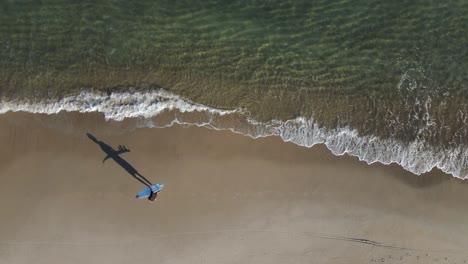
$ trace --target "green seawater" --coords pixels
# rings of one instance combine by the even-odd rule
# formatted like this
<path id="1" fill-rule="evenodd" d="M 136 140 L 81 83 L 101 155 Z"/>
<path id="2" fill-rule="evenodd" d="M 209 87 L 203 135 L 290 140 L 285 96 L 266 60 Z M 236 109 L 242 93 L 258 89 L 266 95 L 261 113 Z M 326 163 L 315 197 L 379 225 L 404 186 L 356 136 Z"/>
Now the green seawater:
<path id="1" fill-rule="evenodd" d="M 83 89 L 112 91 L 164 88 L 197 102 L 216 107 L 230 109 L 243 107 L 259 120 L 289 119 L 301 116 L 314 118 L 320 125 L 330 128 L 349 126 L 358 130 L 360 134 L 399 139 L 404 142 L 423 140 L 441 148 L 468 145 L 468 1 L 403 1 L 364 0 L 346 1 L 222 1 L 175 1 L 153 0 L 128 1 L 2 0 L 0 4 L 0 96 L 4 99 L 38 100 L 48 97 L 58 98 L 77 93 Z"/>

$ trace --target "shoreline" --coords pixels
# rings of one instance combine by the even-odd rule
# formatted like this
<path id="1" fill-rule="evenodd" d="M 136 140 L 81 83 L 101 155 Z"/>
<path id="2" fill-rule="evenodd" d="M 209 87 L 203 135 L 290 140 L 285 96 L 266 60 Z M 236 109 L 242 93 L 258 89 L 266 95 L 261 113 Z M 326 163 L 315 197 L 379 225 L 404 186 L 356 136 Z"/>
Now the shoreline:
<path id="1" fill-rule="evenodd" d="M 57 114 L 62 111 L 87 113 L 96 112 L 104 114 L 107 120 L 121 121 L 131 119 L 136 127 L 167 127 L 176 124 L 190 126 L 206 127 L 217 130 L 227 130 L 254 138 L 269 136 L 276 136 L 287 142 L 292 142 L 300 146 L 309 147 L 319 144 L 324 144 L 337 156 L 347 154 L 357 157 L 368 164 L 378 162 L 386 165 L 394 163 L 415 174 L 419 175 L 437 168 L 454 177 L 462 179 L 468 177 L 468 169 L 466 165 L 468 150 L 464 144 L 448 146 L 442 149 L 440 145 L 434 145 L 422 138 L 406 142 L 394 137 L 380 137 L 373 135 L 360 134 L 359 129 L 348 126 L 340 126 L 336 128 L 329 128 L 321 126 L 319 121 L 313 118 L 300 117 L 288 120 L 271 120 L 267 122 L 262 122 L 252 118 L 246 109 L 223 110 L 196 103 L 164 89 L 150 92 L 139 92 L 100 94 L 84 92 L 74 96 L 63 98 L 59 101 L 54 101 L 37 103 L 31 102 L 3 102 L 0 113 L 24 111 L 32 113 L 49 114 Z"/>
<path id="2" fill-rule="evenodd" d="M 100 114 L 59 113 L 53 117 L 23 113 L 0 114 L 0 166 L 0 204 L 3 222 L 0 226 L 0 262 L 11 263 L 48 263 L 69 260 L 73 263 L 96 263 L 100 261 L 119 263 L 147 259 L 148 254 L 158 254 L 162 263 L 207 263 L 234 262 L 274 263 L 295 262 L 341 263 L 346 262 L 360 263 L 403 258 L 402 263 L 433 263 L 446 257 L 455 262 L 467 260 L 468 231 L 463 220 L 468 218 L 464 202 L 468 197 L 466 182 L 436 171 L 417 177 L 397 166 L 376 164 L 367 165 L 352 157 L 332 155 L 324 146 L 303 148 L 274 137 L 253 139 L 225 131 L 216 131 L 197 127 L 183 128 L 179 126 L 161 129 L 142 128 L 134 129 L 132 122 L 105 122 Z M 113 161 L 102 162 L 104 153 L 84 135 L 86 131 L 114 147 L 121 144 L 131 149 L 123 157 L 151 181 L 166 183 L 155 204 L 133 197 L 143 187 Z"/>

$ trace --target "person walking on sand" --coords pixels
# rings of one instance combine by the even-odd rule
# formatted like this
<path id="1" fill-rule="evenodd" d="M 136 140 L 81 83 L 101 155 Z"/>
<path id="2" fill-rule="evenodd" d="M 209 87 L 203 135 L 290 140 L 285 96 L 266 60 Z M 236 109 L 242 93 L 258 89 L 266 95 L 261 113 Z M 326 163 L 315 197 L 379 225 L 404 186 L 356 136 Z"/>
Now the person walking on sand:
<path id="1" fill-rule="evenodd" d="M 112 159 L 129 173 L 133 177 L 140 182 L 145 185 L 149 188 L 151 193 L 147 200 L 154 201 L 157 196 L 157 192 L 153 192 L 152 188 L 151 188 L 153 184 L 146 178 L 142 175 L 132 166 L 125 160 L 119 155 L 123 153 L 130 152 L 125 146 L 119 145 L 118 150 L 114 150 L 112 147 L 101 141 L 97 140 L 94 136 L 87 132 L 87 137 L 95 143 L 99 145 L 100 147 L 107 155 L 103 160 L 103 162 L 110 158 Z"/>

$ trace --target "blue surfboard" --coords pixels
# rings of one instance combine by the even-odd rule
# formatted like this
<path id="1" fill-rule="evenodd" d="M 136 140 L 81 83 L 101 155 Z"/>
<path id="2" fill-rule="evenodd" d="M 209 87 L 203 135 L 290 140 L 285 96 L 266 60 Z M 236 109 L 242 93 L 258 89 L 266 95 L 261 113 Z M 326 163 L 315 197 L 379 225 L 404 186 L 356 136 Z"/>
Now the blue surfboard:
<path id="1" fill-rule="evenodd" d="M 151 189 L 148 187 L 147 187 L 140 191 L 136 196 L 136 198 L 145 198 L 150 196 L 151 194 L 151 190 L 154 191 L 152 192 L 157 192 L 164 188 L 164 184 L 160 183 L 158 183 L 151 186 Z"/>

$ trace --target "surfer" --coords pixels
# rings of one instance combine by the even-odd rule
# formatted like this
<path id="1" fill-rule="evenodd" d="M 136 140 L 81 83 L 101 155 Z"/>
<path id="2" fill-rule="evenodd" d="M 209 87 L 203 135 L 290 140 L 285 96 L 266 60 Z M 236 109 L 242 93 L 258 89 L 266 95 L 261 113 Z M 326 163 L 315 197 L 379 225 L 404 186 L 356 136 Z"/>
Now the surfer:
<path id="1" fill-rule="evenodd" d="M 107 155 L 103 160 L 103 162 L 110 158 L 112 159 L 129 173 L 130 175 L 149 188 L 152 194 L 148 198 L 148 200 L 153 201 L 157 198 L 157 193 L 153 191 L 151 187 L 153 184 L 136 170 L 133 166 L 130 165 L 127 161 L 120 157 L 120 154 L 131 151 L 124 146 L 119 145 L 118 150 L 114 150 L 112 147 L 101 141 L 97 140 L 94 136 L 87 132 L 87 137 L 94 142 L 100 146 L 100 147 Z"/>
<path id="2" fill-rule="evenodd" d="M 157 195 L 157 192 L 151 192 L 151 194 L 148 198 L 148 200 L 152 202 L 156 199 Z"/>
<path id="3" fill-rule="evenodd" d="M 158 183 L 153 185 L 152 184 L 151 188 L 145 187 L 147 188 L 142 189 L 135 197 L 139 199 L 146 198 L 150 201 L 155 201 L 159 192 L 164 188 L 164 184 L 162 183 Z"/>

